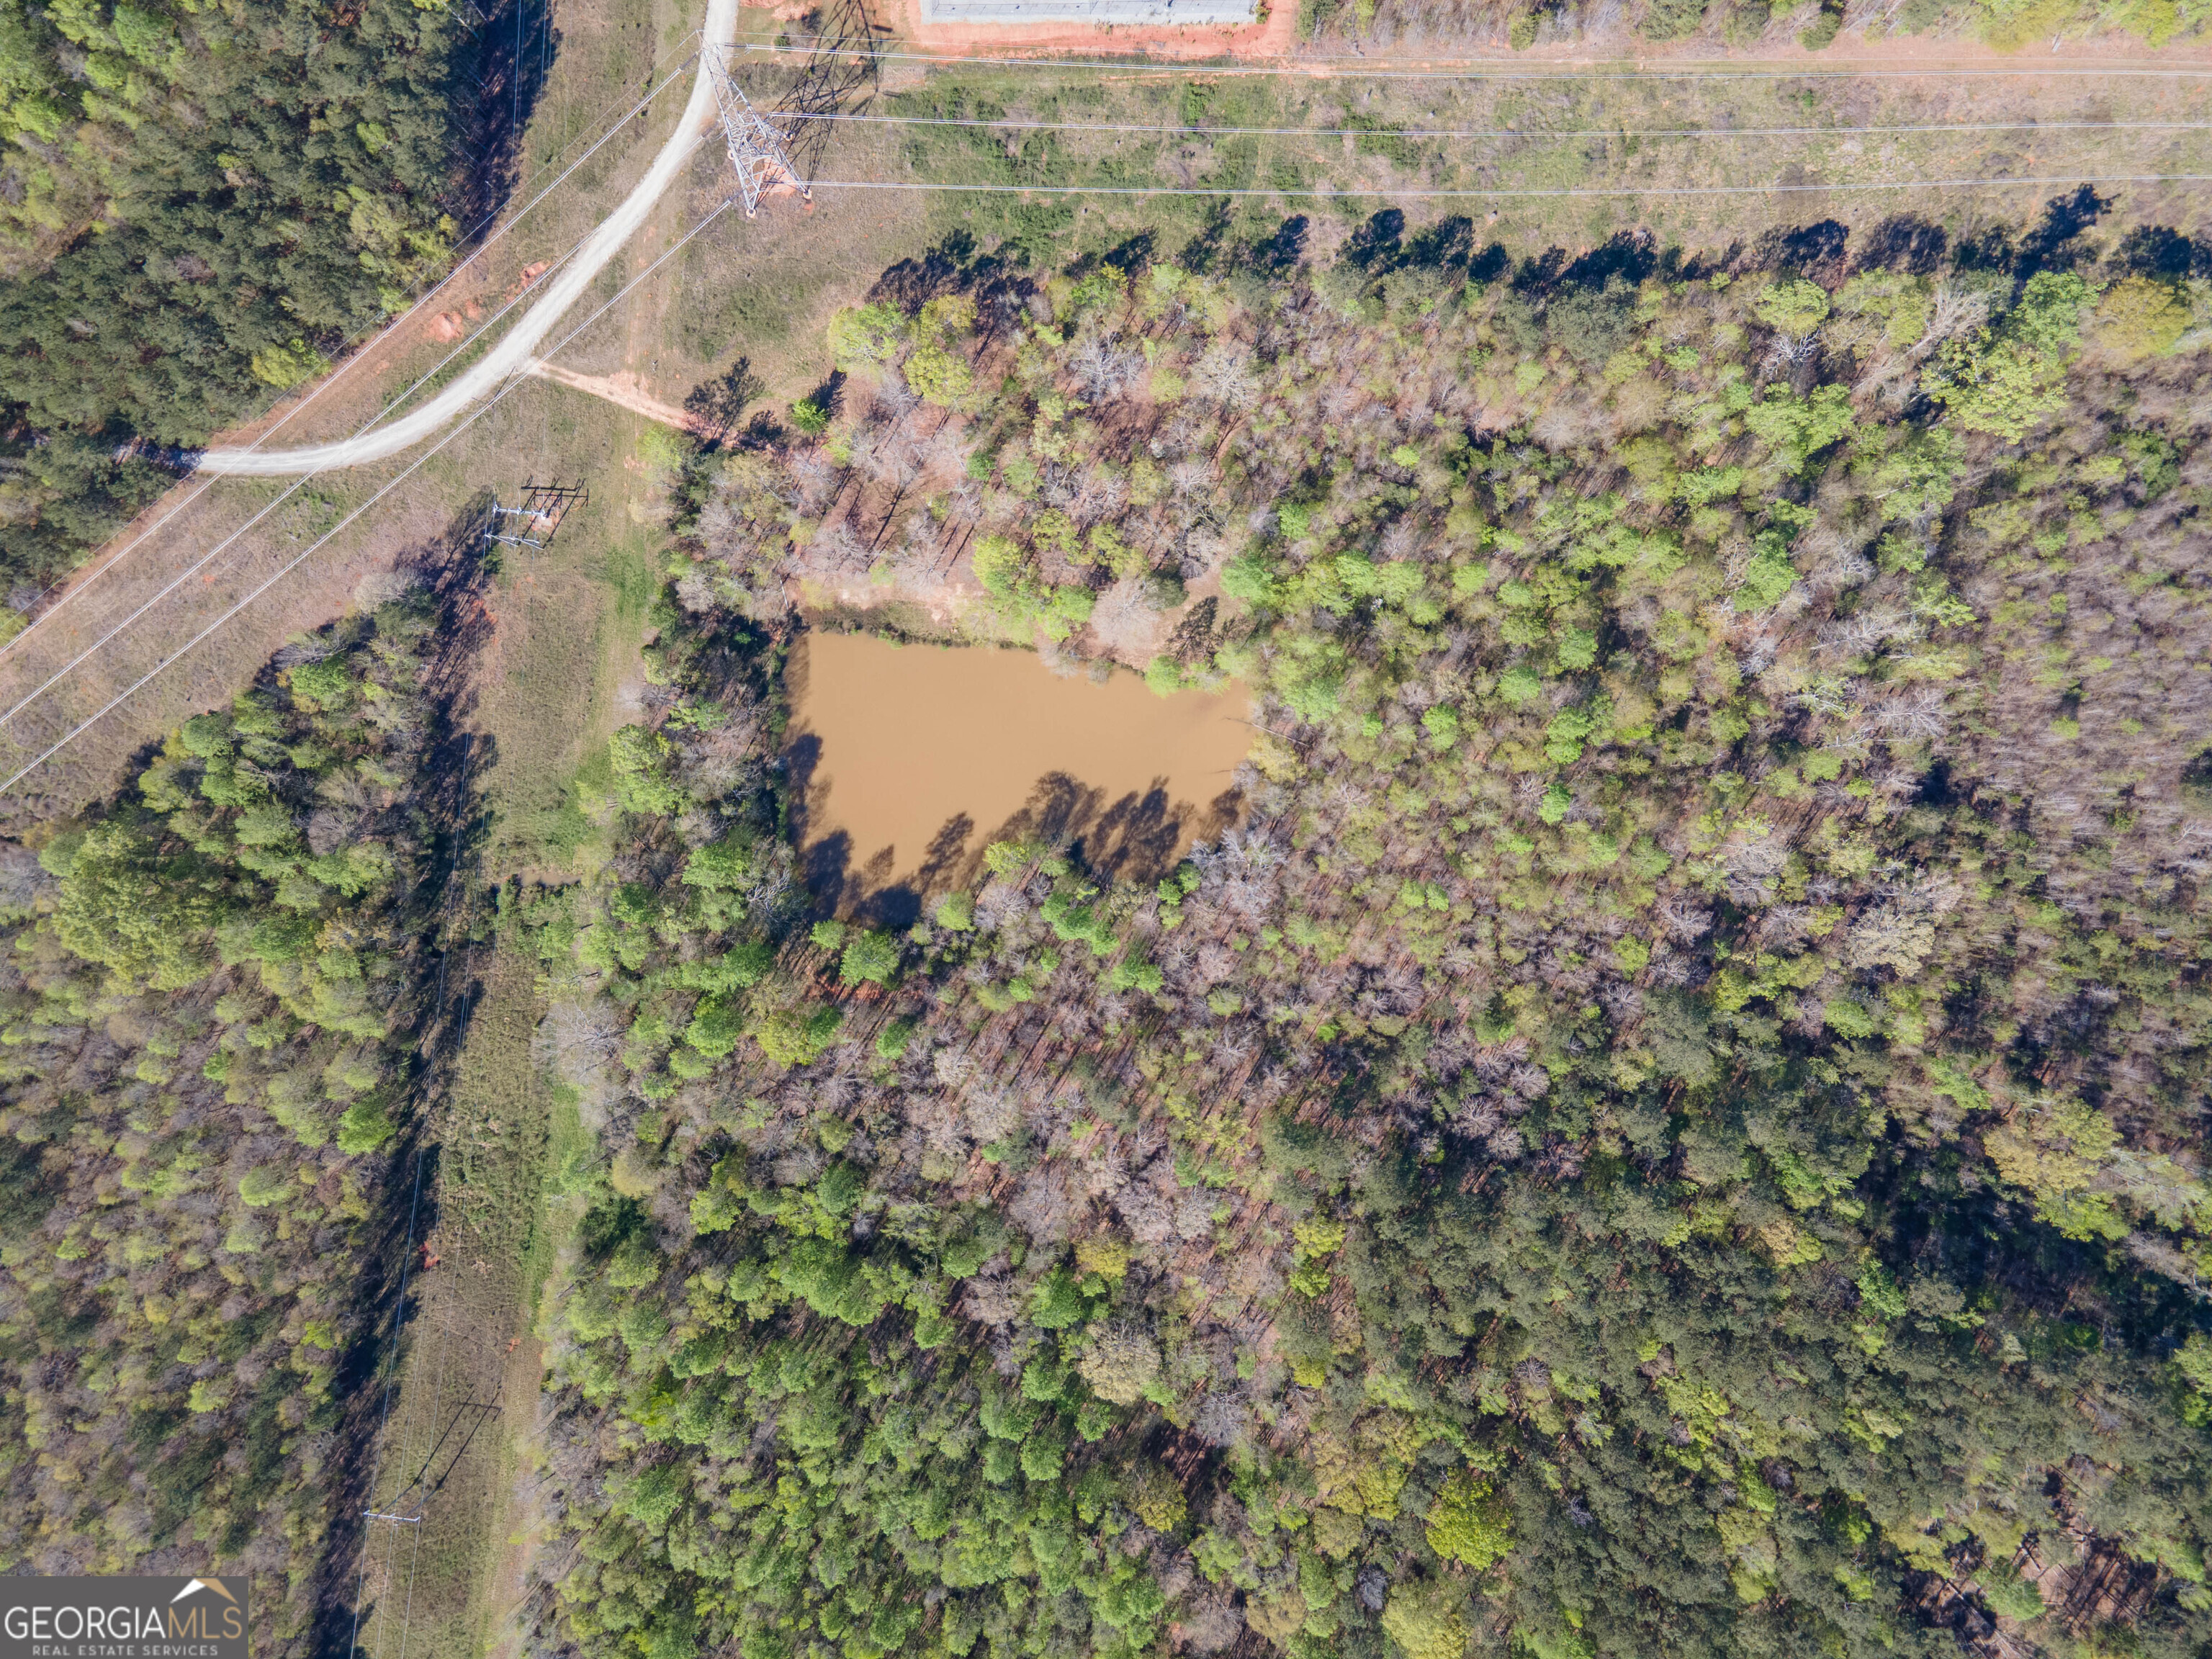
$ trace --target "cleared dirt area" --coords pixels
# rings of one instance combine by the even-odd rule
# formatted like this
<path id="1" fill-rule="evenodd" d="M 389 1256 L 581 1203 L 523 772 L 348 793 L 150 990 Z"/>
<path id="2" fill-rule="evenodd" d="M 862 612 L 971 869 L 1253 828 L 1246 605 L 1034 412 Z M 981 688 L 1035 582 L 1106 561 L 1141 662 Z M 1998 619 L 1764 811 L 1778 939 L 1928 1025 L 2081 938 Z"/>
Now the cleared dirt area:
<path id="1" fill-rule="evenodd" d="M 1238 58 L 1282 59 L 1289 58 L 1297 46 L 1297 6 L 1278 4 L 1267 16 L 1226 24 L 1212 21 L 1190 25 L 1096 21 L 1077 21 L 1049 15 L 1052 7 L 1037 7 L 1048 15 L 1036 21 L 975 21 L 962 16 L 926 15 L 925 0 L 896 0 L 896 12 L 886 21 L 898 38 L 928 52 L 957 55 L 1012 50 L 1026 55 L 1141 52 L 1148 56 L 1195 59 L 1225 54 Z"/>
<path id="2" fill-rule="evenodd" d="M 534 363 L 530 373 L 556 385 L 599 398 L 671 428 L 688 431 L 694 422 L 687 412 L 652 394 L 633 371 L 623 370 L 602 376 L 587 375 L 550 363 Z"/>
<path id="3" fill-rule="evenodd" d="M 1252 0 L 921 0 L 925 24 L 1019 24 L 1038 22 L 1145 27 L 1191 25 L 1229 28 L 1242 27 L 1256 21 Z"/>

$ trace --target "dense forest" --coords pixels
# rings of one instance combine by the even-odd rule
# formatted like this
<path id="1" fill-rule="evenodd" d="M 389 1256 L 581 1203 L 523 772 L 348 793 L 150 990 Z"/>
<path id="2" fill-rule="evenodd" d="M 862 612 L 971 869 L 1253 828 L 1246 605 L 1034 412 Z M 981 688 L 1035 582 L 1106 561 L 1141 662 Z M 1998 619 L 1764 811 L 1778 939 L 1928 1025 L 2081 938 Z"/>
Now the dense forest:
<path id="1" fill-rule="evenodd" d="M 390 1223 L 394 1152 L 405 1148 L 437 957 L 430 945 L 450 867 L 441 605 L 429 588 L 375 578 L 359 612 L 288 648 L 255 686 L 174 732 L 114 805 L 0 862 L 6 946 L 0 963 L 0 1559 L 11 1573 L 250 1572 L 256 1644 L 299 1640 L 327 1601 L 350 1596 L 352 1557 L 333 1561 L 326 1546 L 353 1535 L 346 1506 L 375 1392 L 368 1387 L 400 1243 Z"/>
<path id="2" fill-rule="evenodd" d="M 1782 269 L 1716 268 L 1626 239 L 1572 265 L 1471 258 L 1469 227 L 1381 216 L 1302 264 L 1298 233 L 1164 256 L 1140 244 L 1035 282 L 958 246 L 905 268 L 832 331 L 842 381 L 687 463 L 646 705 L 578 794 L 600 838 L 590 880 L 506 890 L 504 923 L 544 963 L 547 1053 L 606 1144 L 568 1281 L 552 1308 L 546 1484 L 562 1537 L 536 1565 L 545 1650 L 653 1659 L 1247 1652 L 1334 1659 L 1731 1654 L 2197 1654 L 2211 1640 L 2212 1199 L 2206 1189 L 2208 739 L 2212 287 L 2159 276 L 2157 237 L 1950 262 L 1931 234 L 1882 234 Z M 1159 690 L 1240 679 L 1259 699 L 1240 827 L 1161 870 L 1049 799 L 920 897 L 854 894 L 832 915 L 790 847 L 781 665 L 805 582 L 866 570 L 890 593 L 959 545 L 998 626 L 1078 670 L 1135 606 L 1172 625 L 1146 676 Z"/>
<path id="3" fill-rule="evenodd" d="M 319 0 L 0 0 L 0 591 L 17 590 L 0 628 L 20 627 L 21 606 L 175 479 L 163 452 L 192 447 L 323 370 L 348 342 L 410 301 L 416 286 L 445 271 L 459 228 L 473 94 L 471 38 L 453 8 L 406 0 L 362 0 L 339 8 Z M 494 154 L 475 157 L 478 186 L 500 175 Z"/>

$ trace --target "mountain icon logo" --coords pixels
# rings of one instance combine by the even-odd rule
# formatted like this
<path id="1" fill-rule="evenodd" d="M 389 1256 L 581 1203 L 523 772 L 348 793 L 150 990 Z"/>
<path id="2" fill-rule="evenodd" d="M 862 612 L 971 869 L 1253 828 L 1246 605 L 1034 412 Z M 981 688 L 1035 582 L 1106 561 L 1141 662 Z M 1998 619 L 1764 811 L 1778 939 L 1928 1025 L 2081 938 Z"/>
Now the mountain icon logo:
<path id="1" fill-rule="evenodd" d="M 202 1589 L 210 1589 L 234 1606 L 238 1605 L 236 1600 L 219 1579 L 203 1579 L 193 1577 L 171 1598 L 170 1604 L 173 1606 Z"/>

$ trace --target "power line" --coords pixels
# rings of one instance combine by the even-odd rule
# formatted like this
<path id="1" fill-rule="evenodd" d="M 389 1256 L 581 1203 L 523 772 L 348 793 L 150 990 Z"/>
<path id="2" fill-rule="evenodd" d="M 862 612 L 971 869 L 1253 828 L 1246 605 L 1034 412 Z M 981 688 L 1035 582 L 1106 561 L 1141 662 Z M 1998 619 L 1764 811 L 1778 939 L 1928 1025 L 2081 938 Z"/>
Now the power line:
<path id="1" fill-rule="evenodd" d="M 0 713 L 2 728 L 115 637 L 132 626 L 143 616 L 275 512 L 320 473 L 305 473 L 199 558 L 179 571 L 169 583 L 6 711 Z M 418 391 L 475 344 L 505 315 L 533 295 L 525 289 L 489 317 L 468 339 L 462 342 L 399 395 L 357 428 L 356 436 L 367 432 L 402 406 Z M 546 275 L 565 264 L 592 233 L 588 232 L 549 266 Z"/>
<path id="2" fill-rule="evenodd" d="M 406 312 L 386 325 L 382 332 L 388 334 L 404 325 L 538 206 L 629 122 L 659 97 L 697 54 L 693 53 L 680 62 L 676 71 L 650 92 L 611 126 L 580 156 L 517 213 L 510 218 L 421 297 Z M 40 625 L 97 583 L 99 579 L 119 564 L 143 543 L 174 520 L 205 494 L 216 480 L 212 474 L 155 524 L 89 574 L 85 581 L 66 593 L 52 608 L 40 615 L 11 640 L 0 644 L 0 658 Z M 347 357 L 333 374 L 319 383 L 246 448 L 257 450 L 362 362 L 362 353 L 356 352 Z M 425 375 L 395 399 L 383 407 L 360 429 L 363 431 L 393 411 L 428 379 L 451 362 L 454 357 L 481 338 L 484 331 L 512 306 L 511 301 Z M 277 498 L 280 502 L 315 474 L 302 477 Z M 45 589 L 39 597 L 42 598 L 67 580 L 66 575 Z M 359 344 L 367 336 L 366 331 L 348 341 L 349 347 Z M 496 214 L 496 210 L 478 222 L 477 229 Z"/>
<path id="3" fill-rule="evenodd" d="M 395 1302 L 392 1343 L 386 1355 L 387 1368 L 398 1354 L 400 1322 L 404 1312 L 406 1286 L 413 1256 L 415 1224 L 418 1214 L 424 1161 L 425 1139 L 418 1136 L 416 1150 L 414 1186 L 403 1251 L 398 1295 Z M 448 927 L 441 945 L 437 997 L 438 1019 L 442 1020 L 446 1000 L 447 971 L 450 958 L 452 902 L 465 837 L 457 825 L 447 881 L 441 899 Z M 375 1485 L 380 1475 L 392 1394 L 392 1370 L 386 1368 L 369 1485 L 370 1501 L 374 1503 Z M 374 1535 L 364 1537 L 349 1655 L 359 1652 L 358 1636 L 370 1549 Z M 403 1519 L 397 1516 L 380 1516 L 369 1510 L 366 1518 Z M 468 734 L 462 734 L 465 758 L 471 739 Z M 420 1129 L 426 1135 L 428 1126 L 427 1116 Z M 412 1571 L 410 1566 L 410 1606 L 411 1602 Z M 414 1534 L 419 1546 L 421 1527 Z"/>
<path id="4" fill-rule="evenodd" d="M 406 1284 L 412 1255 L 414 1228 L 419 1208 L 424 1160 L 422 1142 L 418 1139 L 408 1225 L 404 1243 L 398 1294 L 394 1304 L 394 1329 L 392 1345 L 386 1356 L 387 1367 L 397 1352 L 399 1322 L 404 1315 Z M 380 1474 L 384 1434 L 388 1422 L 391 1394 L 391 1373 L 387 1368 L 380 1404 L 369 1488 L 373 1503 L 375 1483 Z M 362 1563 L 358 1579 L 352 1638 L 349 1641 L 349 1654 L 357 1652 L 361 1607 L 363 1600 L 372 1534 L 364 1537 Z"/>
<path id="5" fill-rule="evenodd" d="M 289 499 L 320 473 L 303 474 L 208 552 L 179 572 L 170 583 L 53 674 L 48 679 L 0 715 L 0 726 L 3 726 L 118 634 L 128 629 L 150 610 L 279 508 Z M 484 320 L 466 339 L 455 345 L 442 359 L 356 428 L 354 435 L 358 438 L 404 407 L 411 397 L 483 339 L 498 321 L 526 300 L 534 300 L 543 289 L 535 286 L 521 290 Z M 90 587 L 98 576 L 114 568 L 127 554 L 188 507 L 216 481 L 212 476 L 167 515 L 94 574 L 93 577 L 39 619 L 41 623 L 58 612 L 69 601 Z M 618 123 L 526 208 L 501 229 L 501 235 L 543 199 L 620 129 Z M 566 264 L 597 231 L 595 226 L 551 262 L 539 276 L 549 276 Z M 622 118 L 626 123 L 676 80 L 673 73 Z M 276 430 L 273 428 L 247 448 L 256 448 Z M 684 59 L 678 71 L 697 58 L 696 52 Z M 337 381 L 337 374 L 318 389 L 318 393 Z M 449 283 L 459 270 L 444 280 Z M 345 368 L 360 359 L 350 359 Z M 27 628 L 19 640 L 32 631 Z"/>
<path id="6" fill-rule="evenodd" d="M 411 1626 L 411 1608 L 421 1543 L 424 1528 L 417 1526 L 412 1534 L 407 1592 L 404 1600 L 402 1627 L 399 1648 L 399 1659 L 404 1659 L 407 1639 Z M 382 1649 L 382 1632 L 380 1627 L 378 1647 L 380 1659 Z"/>
<path id="7" fill-rule="evenodd" d="M 228 611 L 56 743 L 0 783 L 0 795 L 7 792 L 217 631 L 333 538 L 341 533 L 530 377 L 519 374 L 364 501 Z M 725 200 L 662 255 L 546 353 L 548 358 L 569 344 L 729 209 L 732 202 Z"/>
<path id="8" fill-rule="evenodd" d="M 814 180 L 815 188 L 878 191 L 1164 198 L 1274 199 L 1322 195 L 1348 198 L 1486 200 L 1734 197 L 1838 191 L 1892 191 L 1955 188 L 2057 187 L 2082 184 L 2212 183 L 2212 174 L 1903 179 L 1867 183 L 1682 186 L 1333 189 L 1325 183 L 1312 189 L 1242 188 L 938 183 L 929 181 Z M 179 658 L 386 495 L 512 389 L 512 381 L 437 444 L 234 608 L 176 653 Z M 169 659 L 0 786 L 0 793 L 11 787 L 168 665 Z M 180 584 L 182 577 L 34 692 L 33 699 Z M 577 330 L 588 326 L 676 251 L 673 247 Z M 726 203 L 675 246 L 681 247 L 730 204 Z M 0 719 L 3 724 L 32 699 L 27 698 Z"/>
<path id="9" fill-rule="evenodd" d="M 730 76 L 726 66 L 710 57 L 706 62 L 727 157 L 738 179 L 745 217 L 754 219 L 763 193 L 794 191 L 811 205 L 811 191 L 786 149 L 784 136 L 762 117 Z"/>
<path id="10" fill-rule="evenodd" d="M 451 1297 L 447 1299 L 447 1319 L 441 1328 L 436 1375 L 432 1389 L 428 1435 L 435 1437 L 443 1411 L 443 1392 L 447 1366 L 452 1352 Z M 411 1610 L 421 1542 L 426 1526 L 417 1526 L 413 1536 L 398 1659 L 404 1659 L 411 1622 Z M 448 971 L 453 936 L 450 927 L 441 949 L 436 1000 L 437 1022 L 433 1030 L 442 1026 L 447 1002 Z M 421 1487 L 417 1500 L 418 1511 L 427 1516 L 431 1489 L 422 1485 L 423 1474 L 438 1451 L 438 1441 L 433 1437 L 422 1468 L 410 1477 L 410 1484 Z M 455 854 L 448 885 L 457 878 L 460 854 L 467 841 L 463 823 L 454 824 Z M 473 882 L 464 896 L 464 937 L 468 917 L 473 911 L 477 894 Z M 465 778 L 471 737 L 462 733 L 463 756 L 456 775 Z M 379 1626 L 376 1653 L 381 1657 L 385 1626 Z"/>
<path id="11" fill-rule="evenodd" d="M 1168 137 L 1355 137 L 1376 139 L 1485 139 L 1692 138 L 1734 139 L 1789 137 L 1836 137 L 1985 132 L 2049 132 L 2085 131 L 2212 131 L 2212 122 L 2078 122 L 1960 123 L 1891 125 L 1656 129 L 1607 128 L 1547 130 L 1522 128 L 1429 129 L 1382 127 L 1352 128 L 1165 126 L 1135 123 L 1079 123 L 1005 118 L 996 119 L 793 112 L 781 118 L 873 125 L 1133 134 Z"/>
<path id="12" fill-rule="evenodd" d="M 825 37 L 803 37 L 788 40 L 735 43 L 746 52 L 921 62 L 926 64 L 1062 70 L 1141 70 L 1191 77 L 1295 76 L 1308 72 L 1333 79 L 1404 80 L 1585 80 L 1660 81 L 1696 79 L 1788 81 L 1814 79 L 1994 79 L 2074 77 L 2212 80 L 2212 69 L 2100 65 L 1907 69 L 1820 67 L 1632 69 L 1590 69 L 1565 64 L 1550 70 L 1530 64 L 1477 64 L 1456 70 L 1361 68 L 1372 61 L 1365 57 L 1314 56 L 1262 64 L 1176 61 L 1137 57 L 1118 59 L 988 57 L 887 51 L 805 44 Z"/>
<path id="13" fill-rule="evenodd" d="M 813 189 L 968 193 L 1280 199 L 1324 196 L 1348 199 L 1498 199 L 1748 196 L 2018 186 L 2042 188 L 2094 185 L 2212 183 L 2212 174 L 2149 175 L 2075 175 L 2048 178 L 1913 179 L 1891 181 L 1660 187 L 1519 188 L 1336 187 L 1326 181 L 1310 187 L 1245 188 L 981 184 L 813 179 Z"/>
<path id="14" fill-rule="evenodd" d="M 659 98 L 696 56 L 696 52 L 684 58 L 672 72 L 603 132 L 598 140 L 519 211 L 515 213 L 413 303 L 407 311 L 385 325 L 380 333 L 386 336 L 404 325 L 517 225 L 630 121 Z M 50 618 L 96 584 L 100 578 L 120 564 L 131 553 L 199 500 L 217 480 L 211 474 L 158 520 L 94 570 L 81 584 L 64 593 L 53 607 L 36 617 L 11 640 L 0 643 L 0 659 Z M 337 368 L 246 448 L 258 449 L 334 386 L 362 360 L 363 352 L 353 351 Z M 392 412 L 428 380 L 483 337 L 483 331 L 512 307 L 512 301 L 426 375 L 380 410 L 360 429 L 363 431 Z M 315 475 L 305 476 L 277 498 L 280 501 Z M 356 346 L 369 336 L 368 330 L 349 338 L 348 347 Z M 497 215 L 495 209 L 470 230 L 471 234 Z M 41 599 L 68 579 L 65 575 L 40 592 Z M 569 146 L 565 144 L 546 165 L 549 168 Z M 600 115 L 612 105 L 602 105 Z M 569 144 L 580 141 L 581 132 Z"/>
<path id="15" fill-rule="evenodd" d="M 714 109 L 715 74 L 723 68 L 717 55 L 702 52 L 685 107 L 647 169 L 616 208 L 600 221 L 574 262 L 547 286 L 540 299 L 498 342 L 429 401 L 365 437 L 264 452 L 215 447 L 202 451 L 198 465 L 212 472 L 256 475 L 294 475 L 380 460 L 404 451 L 449 422 L 461 410 L 519 370 L 647 218 L 702 141 L 697 127 Z M 718 38 L 734 24 L 738 0 L 709 0 L 709 30 Z"/>

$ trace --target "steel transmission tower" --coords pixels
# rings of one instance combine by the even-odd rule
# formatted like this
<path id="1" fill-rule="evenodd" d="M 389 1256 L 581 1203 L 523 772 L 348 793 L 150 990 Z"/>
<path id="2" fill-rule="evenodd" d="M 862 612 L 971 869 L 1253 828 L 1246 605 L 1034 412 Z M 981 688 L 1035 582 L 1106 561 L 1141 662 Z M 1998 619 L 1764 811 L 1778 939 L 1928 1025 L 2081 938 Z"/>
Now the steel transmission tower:
<path id="1" fill-rule="evenodd" d="M 524 487 L 524 504 L 517 507 L 503 505 L 495 495 L 483 534 L 488 541 L 542 550 L 551 539 L 571 508 L 588 502 L 588 493 L 582 486 L 562 486 L 556 482 L 548 484 L 526 483 Z M 502 520 L 520 520 L 503 528 L 500 528 Z"/>
<path id="2" fill-rule="evenodd" d="M 728 155 L 738 177 L 744 210 L 748 220 L 755 217 L 759 201 L 766 195 L 793 191 L 811 208 L 811 191 L 800 177 L 780 134 L 768 120 L 761 116 L 731 78 L 719 57 L 710 53 L 708 65 Z"/>

